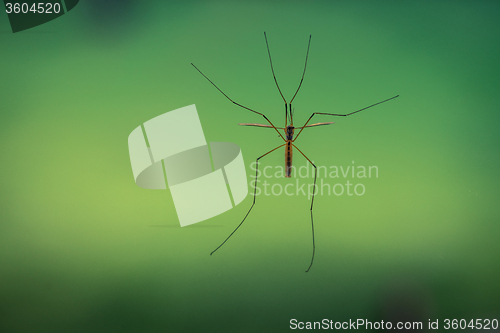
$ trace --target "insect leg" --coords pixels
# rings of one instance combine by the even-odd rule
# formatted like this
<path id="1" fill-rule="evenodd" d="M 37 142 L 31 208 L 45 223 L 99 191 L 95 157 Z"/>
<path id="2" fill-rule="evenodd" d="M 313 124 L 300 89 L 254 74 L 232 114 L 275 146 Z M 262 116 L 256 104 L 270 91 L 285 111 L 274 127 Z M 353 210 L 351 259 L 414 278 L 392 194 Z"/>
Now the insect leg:
<path id="1" fill-rule="evenodd" d="M 241 107 L 260 115 L 264 117 L 269 124 L 275 129 L 284 141 L 286 141 L 284 137 L 282 135 L 278 130 L 267 117 L 263 114 L 247 107 L 240 104 L 234 101 L 229 97 L 202 72 L 192 63 L 190 64 L 215 87 L 220 92 L 229 100 L 234 104 Z"/>
<path id="2" fill-rule="evenodd" d="M 296 148 L 311 164 L 315 169 L 313 192 L 310 210 L 311 216 L 312 236 L 313 251 L 310 265 L 306 271 L 307 272 L 309 271 L 312 266 L 314 260 L 315 248 L 314 228 L 313 219 L 313 210 L 314 196 L 316 192 L 316 186 L 317 168 L 314 163 L 309 160 L 305 154 L 301 152 L 301 150 L 294 145 L 292 144 L 294 148 Z"/>
<path id="3" fill-rule="evenodd" d="M 306 71 L 308 56 L 311 40 L 311 35 L 310 35 L 306 54 L 304 70 L 298 87 L 295 93 L 290 101 L 289 106 L 290 104 L 290 116 L 291 122 L 293 125 L 293 114 L 292 103 L 297 94 L 301 87 L 304 77 Z"/>
<path id="4" fill-rule="evenodd" d="M 257 186 L 258 168 L 258 163 L 261 158 L 278 149 L 279 148 L 284 146 L 286 144 L 284 144 L 275 148 L 261 156 L 256 159 L 256 177 L 254 189 L 254 195 L 253 202 L 249 210 L 241 222 L 229 236 L 213 251 L 212 251 L 210 255 L 211 255 L 216 251 L 223 245 L 226 243 L 226 242 L 236 231 L 243 223 L 246 219 L 250 212 L 254 206 L 256 201 L 256 190 Z"/>
<path id="5" fill-rule="evenodd" d="M 367 109 L 377 105 L 399 97 L 399 95 L 397 95 L 395 96 L 380 102 L 373 104 L 369 106 L 347 114 L 339 114 L 325 113 L 317 112 L 313 113 L 301 129 L 293 141 L 295 141 L 301 133 L 302 131 L 313 117 L 314 115 L 319 114 L 323 115 L 342 116 L 348 116 Z"/>
<path id="6" fill-rule="evenodd" d="M 279 92 L 286 106 L 287 103 L 281 91 L 276 78 L 274 71 L 272 62 L 271 55 L 268 43 L 266 33 L 264 32 L 265 39 L 269 57 L 271 69 L 272 71 L 273 77 Z"/>
<path id="7" fill-rule="evenodd" d="M 303 74 L 297 90 L 294 95 L 290 101 L 290 106 L 293 101 L 299 90 L 303 81 L 306 70 L 307 64 L 308 55 L 310 46 L 311 39 L 311 35 L 310 34 L 309 39 L 308 46 L 305 60 L 305 64 Z"/>
<path id="8" fill-rule="evenodd" d="M 269 58 L 270 62 L 270 64 L 274 80 L 276 84 L 278 90 L 282 98 L 285 103 L 285 128 L 287 127 L 288 117 L 288 104 L 282 93 L 278 83 L 275 75 L 273 66 L 272 61 L 271 55 L 269 47 L 266 33 L 264 31 L 265 40 Z M 290 118 L 291 116 L 291 108 L 290 110 Z"/>

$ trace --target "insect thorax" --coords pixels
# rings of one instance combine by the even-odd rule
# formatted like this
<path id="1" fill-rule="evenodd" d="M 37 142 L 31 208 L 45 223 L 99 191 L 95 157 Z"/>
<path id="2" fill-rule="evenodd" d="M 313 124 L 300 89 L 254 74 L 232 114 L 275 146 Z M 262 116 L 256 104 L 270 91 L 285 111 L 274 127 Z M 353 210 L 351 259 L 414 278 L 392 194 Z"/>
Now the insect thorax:
<path id="1" fill-rule="evenodd" d="M 292 140 L 293 139 L 294 131 L 294 127 L 289 125 L 289 126 L 286 127 L 285 131 L 286 135 L 286 139 L 288 140 Z"/>

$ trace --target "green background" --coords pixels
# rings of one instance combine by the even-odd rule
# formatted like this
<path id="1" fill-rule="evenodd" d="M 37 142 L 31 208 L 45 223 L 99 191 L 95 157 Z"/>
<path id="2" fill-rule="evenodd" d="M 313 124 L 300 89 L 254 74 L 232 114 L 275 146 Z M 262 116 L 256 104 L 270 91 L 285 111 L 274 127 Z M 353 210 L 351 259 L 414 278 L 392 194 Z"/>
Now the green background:
<path id="1" fill-rule="evenodd" d="M 288 332 L 290 318 L 301 321 L 367 319 L 374 321 L 420 321 L 452 319 L 500 318 L 499 166 L 500 3 L 496 1 L 301 1 L 123 2 L 112 10 L 94 1 L 82 1 L 70 13 L 41 26 L 13 35 L 6 15 L 0 15 L 0 189 L 0 332 Z M 316 259 L 310 273 L 305 273 L 311 254 L 310 202 L 306 196 L 259 196 L 254 210 L 238 232 L 213 257 L 208 255 L 235 228 L 251 205 L 251 195 L 234 209 L 196 225 L 180 229 L 170 191 L 140 189 L 133 181 L 126 138 L 135 127 L 159 114 L 195 103 L 208 141 L 234 142 L 241 147 L 250 181 L 252 160 L 281 143 L 276 133 L 267 129 L 236 126 L 240 122 L 263 122 L 262 118 L 230 103 L 189 64 L 193 62 L 235 101 L 266 114 L 278 127 L 284 120 L 283 103 L 272 78 L 263 33 L 267 32 L 277 78 L 286 97 L 291 98 L 301 77 L 309 33 L 312 39 L 305 81 L 294 102 L 296 124 L 305 122 L 312 112 L 347 113 L 399 94 L 399 98 L 349 117 L 315 116 L 314 121 L 336 121 L 334 125 L 305 130 L 296 145 L 319 166 L 377 165 L 380 177 L 363 180 L 367 190 L 364 196 L 319 195 L 315 201 Z M 262 159 L 263 167 L 284 165 L 282 150 Z M 268 182 L 284 184 L 296 180 L 270 178 Z M 303 159 L 295 152 L 295 165 L 304 165 Z M 323 179 L 330 184 L 346 181 L 342 179 Z"/>

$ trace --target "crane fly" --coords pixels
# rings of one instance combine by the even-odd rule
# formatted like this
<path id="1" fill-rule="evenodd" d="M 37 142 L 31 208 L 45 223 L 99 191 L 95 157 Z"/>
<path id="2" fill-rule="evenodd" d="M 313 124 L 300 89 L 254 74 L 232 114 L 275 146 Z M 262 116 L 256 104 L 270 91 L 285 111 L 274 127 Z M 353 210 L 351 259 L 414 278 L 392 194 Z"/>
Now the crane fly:
<path id="1" fill-rule="evenodd" d="M 277 127 L 262 113 L 247 107 L 234 101 L 227 95 L 199 69 L 192 63 L 190 64 L 217 89 L 223 95 L 234 104 L 259 115 L 263 117 L 268 124 L 248 123 L 239 123 L 239 125 L 269 128 L 273 128 L 280 136 L 284 143 L 260 156 L 256 160 L 256 174 L 253 203 L 245 216 L 238 226 L 233 231 L 210 255 L 211 255 L 224 245 L 227 241 L 245 221 L 256 202 L 256 193 L 258 177 L 258 166 L 259 160 L 274 151 L 285 146 L 285 164 L 286 168 L 285 177 L 290 178 L 292 169 L 292 157 L 294 147 L 315 169 L 313 191 L 310 209 L 312 234 L 312 255 L 310 264 L 306 272 L 308 272 L 312 266 L 314 260 L 315 250 L 313 211 L 314 197 L 316 190 L 317 167 L 294 143 L 305 128 L 334 124 L 334 122 L 325 122 L 308 124 L 315 115 L 348 116 L 367 109 L 377 105 L 399 97 L 398 95 L 350 113 L 345 114 L 341 114 L 318 112 L 313 112 L 303 126 L 294 128 L 292 103 L 301 87 L 303 82 L 307 66 L 308 55 L 311 41 L 311 36 L 310 34 L 305 60 L 304 70 L 298 87 L 290 101 L 291 102 L 287 102 L 280 88 L 275 75 L 266 33 L 264 31 L 264 35 L 270 63 L 271 69 L 275 83 L 285 105 L 285 123 L 284 127 Z M 298 134 L 294 137 L 295 130 L 299 130 Z M 280 130 L 284 131 L 283 135 Z"/>

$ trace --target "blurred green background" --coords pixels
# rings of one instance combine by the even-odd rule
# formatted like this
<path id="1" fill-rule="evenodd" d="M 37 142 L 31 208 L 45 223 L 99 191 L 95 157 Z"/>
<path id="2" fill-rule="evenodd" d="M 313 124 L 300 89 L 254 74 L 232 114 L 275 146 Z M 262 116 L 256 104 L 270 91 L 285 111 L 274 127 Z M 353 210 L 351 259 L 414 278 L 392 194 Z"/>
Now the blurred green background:
<path id="1" fill-rule="evenodd" d="M 500 318 L 499 168 L 500 2 L 492 1 L 403 2 L 399 1 L 189 1 L 149 2 L 83 0 L 72 12 L 41 26 L 13 35 L 6 15 L 0 15 L 0 157 L 0 332 L 288 332 L 290 318 L 302 321 L 366 319 L 374 321 L 441 321 L 445 319 Z M 208 256 L 240 222 L 251 204 L 251 195 L 233 210 L 196 225 L 180 229 L 170 192 L 140 189 L 133 181 L 126 138 L 135 127 L 159 114 L 195 103 L 208 141 L 231 141 L 241 146 L 250 181 L 254 175 L 249 165 L 260 155 L 280 144 L 277 134 L 267 129 L 238 127 L 238 122 L 262 122 L 262 118 L 230 103 L 189 64 L 193 62 L 235 101 L 264 113 L 281 127 L 285 112 L 270 71 L 263 33 L 267 32 L 277 78 L 286 97 L 290 100 L 300 80 L 309 33 L 312 39 L 305 81 L 294 102 L 296 124 L 305 122 L 312 112 L 347 113 L 399 94 L 399 98 L 350 117 L 315 116 L 314 121 L 336 121 L 334 125 L 306 130 L 295 144 L 319 166 L 377 165 L 380 177 L 363 180 L 367 192 L 362 196 L 319 195 L 315 201 L 316 259 L 310 273 L 305 273 L 311 254 L 310 202 L 306 196 L 261 196 L 245 224 L 215 255 Z M 262 160 L 262 166 L 281 166 L 284 162 L 281 149 Z M 267 181 L 284 185 L 296 179 L 271 179 Z M 295 165 L 304 165 L 303 159 L 295 152 Z M 330 184 L 345 183 L 342 179 L 323 179 Z"/>

